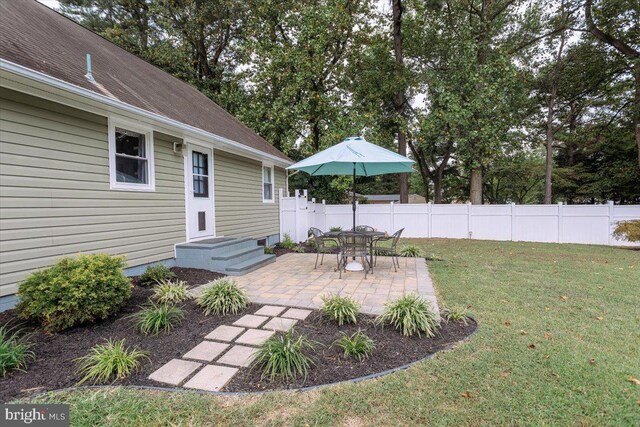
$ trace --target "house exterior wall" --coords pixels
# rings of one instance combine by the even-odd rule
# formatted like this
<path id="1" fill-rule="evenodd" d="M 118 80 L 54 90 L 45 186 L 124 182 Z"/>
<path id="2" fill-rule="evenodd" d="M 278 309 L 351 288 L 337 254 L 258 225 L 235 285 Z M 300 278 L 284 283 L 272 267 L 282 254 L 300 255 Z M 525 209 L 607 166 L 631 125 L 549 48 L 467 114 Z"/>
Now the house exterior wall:
<path id="1" fill-rule="evenodd" d="M 216 224 L 216 232 L 218 236 L 263 238 L 271 236 L 279 236 L 279 213 L 278 188 L 285 188 L 285 169 L 274 167 L 274 203 L 263 203 L 262 192 L 262 162 L 215 150 L 214 155 L 215 216 Z M 271 237 L 269 243 L 273 242 L 278 237 Z"/>
<path id="2" fill-rule="evenodd" d="M 107 118 L 0 87 L 0 298 L 15 293 L 18 282 L 35 270 L 53 264 L 59 257 L 84 252 L 101 252 L 126 255 L 129 267 L 174 258 L 174 244 L 185 241 L 184 157 L 173 152 L 173 138 L 154 132 L 156 192 L 138 192 L 110 190 L 108 151 Z"/>

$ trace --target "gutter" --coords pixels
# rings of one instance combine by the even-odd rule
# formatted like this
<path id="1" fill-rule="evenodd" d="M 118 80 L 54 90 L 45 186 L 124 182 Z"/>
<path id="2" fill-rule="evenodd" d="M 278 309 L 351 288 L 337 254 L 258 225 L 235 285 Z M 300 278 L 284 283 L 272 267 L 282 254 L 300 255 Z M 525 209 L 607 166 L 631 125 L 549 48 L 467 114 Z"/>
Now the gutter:
<path id="1" fill-rule="evenodd" d="M 244 153 L 254 158 L 257 156 L 260 158 L 271 161 L 278 166 L 285 167 L 294 163 L 281 158 L 247 146 L 234 141 L 167 117 L 143 109 L 75 85 L 65 81 L 31 69 L 4 59 L 0 57 L 0 69 L 55 88 L 131 113 L 136 114 L 168 126 L 179 129 L 208 140 L 212 140 L 222 145 Z"/>

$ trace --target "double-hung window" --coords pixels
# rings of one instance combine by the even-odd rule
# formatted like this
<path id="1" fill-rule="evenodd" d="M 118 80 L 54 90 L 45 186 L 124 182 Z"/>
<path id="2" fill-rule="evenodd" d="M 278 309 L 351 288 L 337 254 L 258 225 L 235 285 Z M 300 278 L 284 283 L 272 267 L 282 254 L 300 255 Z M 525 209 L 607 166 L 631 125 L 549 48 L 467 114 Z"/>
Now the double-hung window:
<path id="1" fill-rule="evenodd" d="M 109 143 L 110 185 L 111 189 L 116 189 L 136 191 L 155 191 L 153 156 L 153 143 L 151 131 L 134 126 L 110 122 L 109 131 Z"/>
<path id="2" fill-rule="evenodd" d="M 272 166 L 263 165 L 262 170 L 263 195 L 263 202 L 274 202 L 274 173 L 273 175 L 274 170 Z"/>

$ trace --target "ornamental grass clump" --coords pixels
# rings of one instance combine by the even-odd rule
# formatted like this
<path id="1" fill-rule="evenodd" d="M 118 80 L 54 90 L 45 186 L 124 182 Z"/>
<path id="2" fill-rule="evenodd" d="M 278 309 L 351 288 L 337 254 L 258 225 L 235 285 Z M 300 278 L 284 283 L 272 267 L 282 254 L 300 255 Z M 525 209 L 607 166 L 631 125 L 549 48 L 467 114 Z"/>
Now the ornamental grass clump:
<path id="1" fill-rule="evenodd" d="M 419 335 L 423 334 L 427 337 L 433 337 L 438 333 L 439 323 L 435 313 L 430 309 L 429 304 L 426 300 L 415 295 L 408 295 L 385 305 L 385 311 L 375 320 L 380 325 L 389 324 L 406 336 Z"/>
<path id="2" fill-rule="evenodd" d="M 125 347 L 125 339 L 118 341 L 109 340 L 103 344 L 98 344 L 91 348 L 89 354 L 75 360 L 78 362 L 78 369 L 77 373 L 82 376 L 79 385 L 88 381 L 94 383 L 104 383 L 127 377 L 132 373 L 139 368 L 140 364 L 143 359 L 149 359 L 147 353 L 134 348 L 129 348 Z"/>
<path id="3" fill-rule="evenodd" d="M 166 333 L 170 332 L 173 328 L 184 320 L 185 314 L 183 309 L 167 304 L 158 304 L 151 302 L 149 306 L 140 308 L 142 309 L 130 317 L 135 318 L 137 328 L 145 335 L 156 335 L 162 332 Z"/>
<path id="4" fill-rule="evenodd" d="M 221 278 L 214 281 L 202 291 L 197 300 L 197 304 L 204 310 L 205 315 L 214 314 L 219 315 L 236 314 L 247 307 L 249 303 L 249 299 L 245 291 L 235 284 L 233 280 L 226 278 Z"/>
<path id="5" fill-rule="evenodd" d="M 414 245 L 406 245 L 402 247 L 401 247 L 399 252 L 400 256 L 405 257 L 420 257 L 424 256 L 422 251 L 418 246 Z"/>
<path id="6" fill-rule="evenodd" d="M 187 283 L 183 281 L 177 281 L 175 282 L 163 280 L 154 289 L 153 299 L 161 304 L 168 304 L 173 305 L 178 304 L 191 298 L 188 289 Z"/>
<path id="7" fill-rule="evenodd" d="M 26 371 L 28 359 L 34 360 L 35 356 L 31 350 L 30 352 L 31 344 L 23 334 L 21 330 L 14 330 L 5 326 L 0 327 L 0 376 L 5 377 L 8 372 L 12 370 Z"/>
<path id="8" fill-rule="evenodd" d="M 313 351 L 317 344 L 302 335 L 296 335 L 293 329 L 291 329 L 284 334 L 273 336 L 263 343 L 253 357 L 251 364 L 252 368 L 257 368 L 262 370 L 262 378 L 268 378 L 273 381 L 278 380 L 292 380 L 302 376 L 306 378 L 310 367 L 315 364 L 314 360 L 307 353 Z"/>
<path id="9" fill-rule="evenodd" d="M 322 297 L 323 304 L 320 310 L 324 317 L 336 322 L 340 325 L 351 323 L 356 323 L 360 306 L 356 301 L 349 297 L 342 297 L 338 295 L 329 295 Z"/>
<path id="10" fill-rule="evenodd" d="M 351 357 L 361 361 L 369 357 L 375 348 L 375 344 L 373 340 L 368 337 L 365 333 L 359 330 L 351 335 L 341 332 L 341 337 L 333 343 L 335 345 L 342 349 L 345 358 Z"/>
<path id="11" fill-rule="evenodd" d="M 447 322 L 454 321 L 452 322 L 461 321 L 466 325 L 468 324 L 467 308 L 465 307 L 460 307 L 456 306 L 451 308 L 444 308 L 441 313 L 444 320 Z"/>
<path id="12" fill-rule="evenodd" d="M 152 286 L 161 283 L 162 281 L 166 281 L 174 279 L 177 277 L 168 267 L 162 264 L 158 264 L 156 265 L 148 266 L 144 273 L 138 277 L 138 284 L 142 286 Z"/>
<path id="13" fill-rule="evenodd" d="M 296 244 L 288 233 L 285 233 L 282 242 L 279 243 L 279 246 L 286 249 L 293 249 L 296 245 Z"/>

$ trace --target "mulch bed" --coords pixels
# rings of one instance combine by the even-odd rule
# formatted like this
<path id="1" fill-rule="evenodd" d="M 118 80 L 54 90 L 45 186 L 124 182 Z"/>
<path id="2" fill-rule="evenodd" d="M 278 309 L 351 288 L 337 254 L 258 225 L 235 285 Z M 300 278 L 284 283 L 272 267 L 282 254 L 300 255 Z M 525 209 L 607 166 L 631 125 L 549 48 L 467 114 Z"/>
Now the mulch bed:
<path id="1" fill-rule="evenodd" d="M 278 244 L 277 244 L 273 246 L 273 250 L 277 257 L 285 254 L 292 253 L 299 253 L 301 252 L 297 252 L 292 249 L 284 248 L 282 247 Z M 298 245 L 300 246 L 304 249 L 304 253 L 316 253 L 316 251 L 314 247 L 306 243 L 305 243 Z"/>
<path id="2" fill-rule="evenodd" d="M 192 287 L 208 283 L 212 281 L 226 276 L 223 274 L 202 269 L 190 268 L 172 267 L 170 270 L 177 276 L 175 280 L 185 281 L 191 287 Z M 134 285 L 137 285 L 137 277 L 133 277 L 132 281 Z"/>
<path id="3" fill-rule="evenodd" d="M 439 336 L 429 339 L 422 337 L 406 337 L 391 327 L 373 326 L 373 316 L 360 315 L 357 324 L 338 326 L 323 319 L 319 312 L 314 311 L 307 319 L 296 324 L 295 331 L 318 343 L 313 354 L 316 363 L 310 370 L 306 379 L 302 378 L 288 383 L 275 383 L 261 377 L 261 372 L 257 369 L 242 368 L 225 387 L 224 391 L 257 391 L 281 389 L 292 389 L 338 382 L 378 373 L 422 359 L 463 339 L 475 331 L 477 324 L 470 318 L 466 326 L 462 321 L 443 323 Z M 339 337 L 341 331 L 350 335 L 360 329 L 377 345 L 369 358 L 360 362 L 343 356 L 343 352 L 339 347 L 330 345 Z"/>

